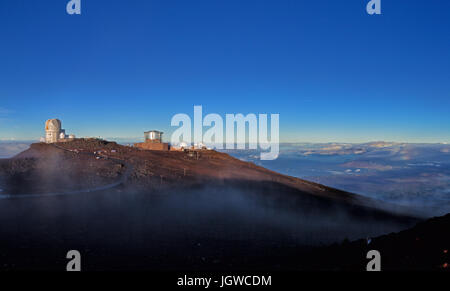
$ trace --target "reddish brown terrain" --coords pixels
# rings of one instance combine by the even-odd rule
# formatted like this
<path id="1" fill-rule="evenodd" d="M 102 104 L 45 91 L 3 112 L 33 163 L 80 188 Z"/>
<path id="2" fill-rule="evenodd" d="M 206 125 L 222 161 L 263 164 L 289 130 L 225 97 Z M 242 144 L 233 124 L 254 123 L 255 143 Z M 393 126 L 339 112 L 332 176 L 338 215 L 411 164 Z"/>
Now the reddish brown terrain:
<path id="1" fill-rule="evenodd" d="M 350 251 L 341 242 L 396 232 L 412 227 L 420 220 L 404 210 L 356 195 L 277 173 L 219 152 L 204 150 L 196 152 L 158 151 L 142 150 L 96 139 L 79 139 L 73 141 L 54 144 L 35 144 L 14 158 L 0 161 L 0 256 L 4 269 L 62 269 L 66 264 L 65 253 L 70 249 L 78 249 L 88 258 L 84 266 L 89 270 L 120 270 L 124 269 L 171 270 L 279 270 L 338 268 L 359 270 L 365 266 L 365 248 L 353 243 Z M 382 248 L 381 239 L 374 239 L 373 245 Z M 350 259 L 343 264 L 341 260 L 346 252 Z M 333 243 L 338 243 L 332 247 L 322 248 Z M 403 247 L 398 243 L 392 243 L 398 248 Z"/>
<path id="2" fill-rule="evenodd" d="M 54 144 L 46 144 L 42 143 L 32 144 L 30 148 L 10 160 L 3 160 L 0 164 L 0 172 L 10 179 L 4 192 L 25 193 L 23 192 L 41 193 L 45 190 L 55 191 L 76 190 L 108 184 L 123 178 L 126 185 L 158 191 L 169 187 L 189 187 L 206 184 L 249 183 L 273 183 L 298 190 L 305 194 L 321 197 L 354 205 L 368 206 L 375 207 L 374 201 L 360 196 L 296 178 L 277 173 L 251 163 L 236 159 L 227 154 L 209 150 L 202 150 L 192 154 L 180 151 L 159 151 L 143 150 L 97 139 L 78 139 L 73 141 Z"/>
<path id="3" fill-rule="evenodd" d="M 3 192 L 11 194 L 25 194 L 57 193 L 64 192 L 86 188 L 90 188 L 111 183 L 119 179 L 123 173 L 124 166 L 111 160 L 97 159 L 94 155 L 80 154 L 73 152 L 63 150 L 53 145 L 41 144 L 32 144 L 30 148 L 12 159 L 0 160 L 0 172 L 3 179 Z"/>

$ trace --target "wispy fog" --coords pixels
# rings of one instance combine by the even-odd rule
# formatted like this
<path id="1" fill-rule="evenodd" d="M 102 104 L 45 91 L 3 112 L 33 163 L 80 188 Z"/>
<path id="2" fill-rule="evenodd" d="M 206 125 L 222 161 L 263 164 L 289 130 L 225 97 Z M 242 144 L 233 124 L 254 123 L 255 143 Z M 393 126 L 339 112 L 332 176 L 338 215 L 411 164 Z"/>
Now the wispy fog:
<path id="1" fill-rule="evenodd" d="M 29 148 L 29 147 L 32 142 L 24 142 L 4 141 L 0 141 L 0 159 L 4 158 L 8 158 L 12 157 Z"/>
<path id="2" fill-rule="evenodd" d="M 280 157 L 273 161 L 259 161 L 257 152 L 245 151 L 230 151 L 229 153 L 243 160 L 250 161 L 275 171 L 350 192 L 391 203 L 411 207 L 429 216 L 443 215 L 450 212 L 450 144 L 417 144 L 377 142 L 365 144 L 281 144 L 280 149 Z"/>
<path id="3" fill-rule="evenodd" d="M 363 238 L 401 230 L 413 225 L 412 221 L 374 212 L 356 210 L 350 207 L 328 203 L 302 195 L 283 194 L 277 193 L 282 188 L 257 188 L 256 184 L 245 188 L 232 186 L 210 187 L 174 192 L 135 192 L 131 190 L 112 190 L 101 193 L 86 193 L 73 196 L 4 200 L 0 200 L 0 246 L 9 252 L 8 257 L 29 264 L 28 256 L 39 258 L 46 264 L 55 264 L 59 255 L 70 249 L 77 249 L 90 255 L 92 268 L 108 269 L 114 267 L 106 263 L 110 257 L 125 256 L 123 263 L 131 268 L 143 265 L 149 269 L 189 267 L 216 262 L 221 268 L 232 262 L 251 263 L 256 259 L 272 263 L 278 260 L 282 263 L 295 258 L 283 258 L 285 249 L 293 249 L 328 244 L 346 239 Z M 13 251 L 15 245 L 23 245 L 27 251 Z"/>

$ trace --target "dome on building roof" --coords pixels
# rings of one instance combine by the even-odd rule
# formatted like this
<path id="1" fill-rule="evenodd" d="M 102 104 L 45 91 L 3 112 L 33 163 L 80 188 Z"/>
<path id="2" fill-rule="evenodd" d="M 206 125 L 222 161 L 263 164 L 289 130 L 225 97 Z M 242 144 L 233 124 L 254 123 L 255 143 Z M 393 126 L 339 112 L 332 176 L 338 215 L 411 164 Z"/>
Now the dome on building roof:
<path id="1" fill-rule="evenodd" d="M 61 129 L 61 121 L 58 119 L 51 119 L 46 121 L 45 130 L 50 131 L 58 131 L 58 133 Z"/>

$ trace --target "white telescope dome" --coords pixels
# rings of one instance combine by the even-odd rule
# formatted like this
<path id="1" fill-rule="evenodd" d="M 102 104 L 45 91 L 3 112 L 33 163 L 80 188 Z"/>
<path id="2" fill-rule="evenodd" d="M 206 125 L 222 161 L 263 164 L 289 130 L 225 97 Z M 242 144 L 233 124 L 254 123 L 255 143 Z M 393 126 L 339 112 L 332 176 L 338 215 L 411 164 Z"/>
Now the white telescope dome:
<path id="1" fill-rule="evenodd" d="M 47 120 L 45 129 L 47 130 L 45 131 L 58 131 L 58 133 L 61 129 L 61 121 L 57 119 L 49 119 L 51 120 Z"/>
<path id="2" fill-rule="evenodd" d="M 46 137 L 45 139 L 47 143 L 53 143 L 57 142 L 60 137 L 60 135 L 63 131 L 61 128 L 61 121 L 57 119 L 51 119 L 46 121 L 45 126 Z"/>

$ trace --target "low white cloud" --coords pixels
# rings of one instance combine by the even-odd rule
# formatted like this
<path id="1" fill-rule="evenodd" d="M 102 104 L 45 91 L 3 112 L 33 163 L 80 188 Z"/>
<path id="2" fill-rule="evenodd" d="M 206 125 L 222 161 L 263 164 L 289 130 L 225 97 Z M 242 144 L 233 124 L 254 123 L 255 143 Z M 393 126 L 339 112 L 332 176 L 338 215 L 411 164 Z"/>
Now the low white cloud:
<path id="1" fill-rule="evenodd" d="M 29 148 L 30 144 L 29 143 L 21 142 L 16 142 L 10 141 L 6 142 L 4 141 L 0 141 L 0 158 L 8 158 L 12 157 Z"/>

